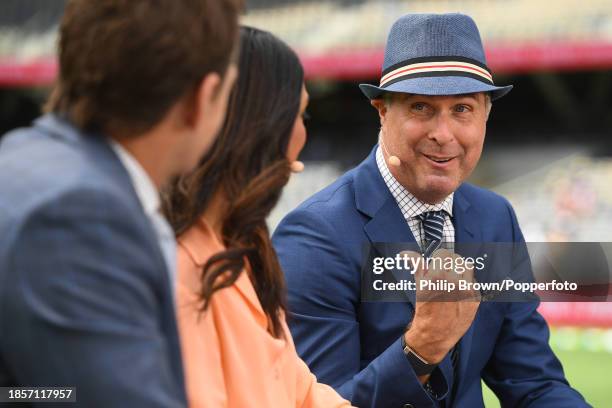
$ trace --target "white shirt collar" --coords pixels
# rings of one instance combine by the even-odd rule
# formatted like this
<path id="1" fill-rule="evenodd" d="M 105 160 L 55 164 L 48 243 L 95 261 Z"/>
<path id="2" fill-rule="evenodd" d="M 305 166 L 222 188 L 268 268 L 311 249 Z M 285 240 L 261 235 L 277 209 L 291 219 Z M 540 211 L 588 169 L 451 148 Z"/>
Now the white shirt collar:
<path id="1" fill-rule="evenodd" d="M 128 173 L 138 198 L 147 216 L 151 216 L 159 211 L 161 203 L 158 190 L 149 176 L 137 160 L 124 148 L 114 140 L 110 139 L 110 144 Z"/>
<path id="2" fill-rule="evenodd" d="M 454 191 L 442 201 L 436 204 L 431 204 L 425 203 L 418 199 L 396 180 L 390 171 L 384 159 L 381 148 L 379 145 L 376 152 L 376 159 L 379 170 L 388 188 L 392 194 L 406 219 L 417 217 L 421 214 L 430 211 L 446 211 L 448 215 L 452 217 L 452 212 L 454 196 Z"/>

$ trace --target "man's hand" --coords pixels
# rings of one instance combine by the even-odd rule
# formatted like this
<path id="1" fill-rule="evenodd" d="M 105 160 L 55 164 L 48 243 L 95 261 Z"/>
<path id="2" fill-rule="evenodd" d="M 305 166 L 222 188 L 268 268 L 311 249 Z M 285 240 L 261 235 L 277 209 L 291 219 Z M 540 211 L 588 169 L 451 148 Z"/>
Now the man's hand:
<path id="1" fill-rule="evenodd" d="M 444 266 L 450 264 L 449 260 L 453 259 L 453 265 L 460 256 L 446 249 L 440 249 L 435 251 L 429 263 L 429 269 L 424 262 L 420 263 L 414 275 L 417 288 L 415 314 L 409 329 L 405 334 L 405 342 L 415 352 L 430 363 L 439 363 L 466 332 L 474 319 L 480 303 L 480 292 L 471 290 L 459 290 L 459 280 L 474 282 L 474 270 L 467 267 L 461 275 L 450 268 L 445 270 Z M 419 289 L 423 280 L 432 282 L 445 287 L 437 290 L 432 288 Z M 421 256 L 415 252 L 403 252 L 413 260 Z M 448 292 L 446 283 L 455 285 L 455 290 Z M 423 376 L 422 382 L 426 381 L 429 376 Z"/>

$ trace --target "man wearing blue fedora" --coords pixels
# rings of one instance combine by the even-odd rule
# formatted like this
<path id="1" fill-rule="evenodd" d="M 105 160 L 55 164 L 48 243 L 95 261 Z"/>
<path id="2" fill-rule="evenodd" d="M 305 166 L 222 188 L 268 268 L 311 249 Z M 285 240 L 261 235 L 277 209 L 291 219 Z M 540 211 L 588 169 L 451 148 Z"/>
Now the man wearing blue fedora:
<path id="1" fill-rule="evenodd" d="M 411 14 L 401 17 L 390 29 L 380 84 L 359 86 L 378 112 L 381 124 L 379 141 L 365 161 L 310 198 L 284 218 L 274 234 L 274 244 L 287 279 L 291 329 L 298 351 L 321 382 L 328 383 L 358 407 L 483 407 L 481 379 L 495 392 L 505 407 L 579 407 L 590 406 L 567 383 L 561 366 L 548 345 L 549 331 L 534 302 L 441 302 L 417 300 L 414 295 L 404 302 L 364 302 L 362 290 L 363 244 L 411 242 L 430 251 L 444 243 L 448 255 L 454 246 L 473 242 L 524 242 L 514 211 L 508 201 L 492 192 L 464 182 L 480 160 L 491 102 L 507 94 L 512 86 L 496 87 L 486 61 L 478 29 L 470 17 L 459 14 Z M 429 270 L 434 275 L 441 271 Z"/>

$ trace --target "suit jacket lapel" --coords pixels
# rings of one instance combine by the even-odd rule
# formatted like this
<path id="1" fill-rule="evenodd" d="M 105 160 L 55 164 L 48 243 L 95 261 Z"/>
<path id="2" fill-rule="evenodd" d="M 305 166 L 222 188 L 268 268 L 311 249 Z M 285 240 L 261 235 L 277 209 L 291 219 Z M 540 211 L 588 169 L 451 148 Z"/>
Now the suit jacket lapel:
<path id="1" fill-rule="evenodd" d="M 415 242 L 413 235 L 394 198 L 388 189 L 379 171 L 376 161 L 375 154 L 377 147 L 376 145 L 368 157 L 356 170 L 354 176 L 355 199 L 357 209 L 372 219 L 363 227 L 370 242 Z"/>
<path id="2" fill-rule="evenodd" d="M 475 226 L 470 217 L 471 213 L 470 212 L 471 206 L 470 202 L 466 199 L 460 186 L 455 192 L 453 202 L 453 225 L 455 229 L 455 243 L 470 242 L 475 242 L 474 239 L 481 232 L 474 228 Z"/>
<path id="3" fill-rule="evenodd" d="M 401 244 L 407 243 L 416 245 L 415 239 L 397 203 L 385 183 L 377 166 L 375 154 L 377 147 L 376 145 L 369 156 L 355 171 L 354 180 L 356 207 L 360 211 L 371 218 L 364 226 L 364 231 L 370 242 L 383 257 L 395 257 L 398 245 L 375 245 L 380 243 Z M 415 303 L 415 292 L 409 292 L 408 297 L 413 308 Z M 396 280 L 406 279 L 405 273 L 399 276 L 394 273 Z M 411 275 L 407 279 L 413 279 Z"/>

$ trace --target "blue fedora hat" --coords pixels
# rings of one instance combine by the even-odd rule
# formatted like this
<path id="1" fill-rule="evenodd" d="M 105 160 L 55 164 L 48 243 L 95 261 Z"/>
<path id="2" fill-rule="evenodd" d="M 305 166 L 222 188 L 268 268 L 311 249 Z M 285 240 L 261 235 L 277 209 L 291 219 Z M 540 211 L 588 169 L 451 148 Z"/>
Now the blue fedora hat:
<path id="1" fill-rule="evenodd" d="M 377 99 L 387 92 L 394 92 L 427 95 L 452 95 L 481 92 L 489 92 L 492 100 L 500 98 L 512 90 L 512 85 L 499 87 L 494 85 L 491 71 L 487 66 L 483 47 L 478 29 L 472 18 L 466 15 L 455 13 L 448 14 L 409 14 L 402 17 L 393 24 L 387 41 L 381 78 L 379 86 L 364 84 L 358 86 L 369 99 Z"/>

